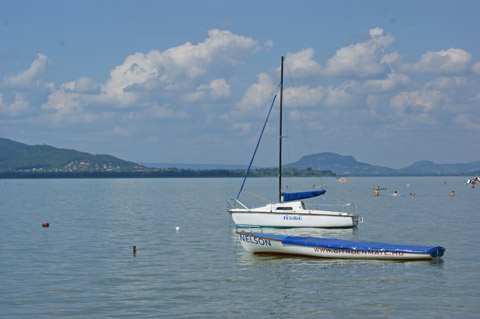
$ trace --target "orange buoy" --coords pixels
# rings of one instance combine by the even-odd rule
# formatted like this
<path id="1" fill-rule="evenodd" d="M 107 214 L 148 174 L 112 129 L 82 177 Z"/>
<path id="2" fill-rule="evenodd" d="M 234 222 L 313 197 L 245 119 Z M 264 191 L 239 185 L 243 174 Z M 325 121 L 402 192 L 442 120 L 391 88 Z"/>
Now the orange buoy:
<path id="1" fill-rule="evenodd" d="M 43 222 L 42 227 L 49 227 L 49 223 L 44 223 Z"/>

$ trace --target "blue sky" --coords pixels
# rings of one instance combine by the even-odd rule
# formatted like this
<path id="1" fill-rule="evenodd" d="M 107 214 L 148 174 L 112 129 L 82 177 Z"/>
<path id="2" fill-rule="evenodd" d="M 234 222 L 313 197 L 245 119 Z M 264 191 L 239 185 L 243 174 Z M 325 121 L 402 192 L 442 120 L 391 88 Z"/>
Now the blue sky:
<path id="1" fill-rule="evenodd" d="M 284 103 L 286 128 L 285 162 L 294 162 L 304 155 L 320 152 L 331 152 L 353 156 L 359 161 L 396 168 L 405 167 L 418 160 L 432 160 L 437 163 L 454 163 L 480 160 L 480 42 L 478 38 L 480 1 L 121 1 L 0 1 L 0 136 L 29 144 L 45 144 L 97 154 L 108 154 L 136 162 L 198 163 L 209 164 L 247 164 L 279 82 L 280 56 L 286 55 Z M 276 108 L 269 123 L 256 161 L 256 165 L 276 165 L 278 144 L 278 112 Z"/>

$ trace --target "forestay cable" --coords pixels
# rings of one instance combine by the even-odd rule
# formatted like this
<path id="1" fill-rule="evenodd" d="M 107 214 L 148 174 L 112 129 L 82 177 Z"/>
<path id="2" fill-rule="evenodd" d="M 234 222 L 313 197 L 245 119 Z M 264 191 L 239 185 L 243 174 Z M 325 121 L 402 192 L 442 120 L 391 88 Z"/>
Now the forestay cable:
<path id="1" fill-rule="evenodd" d="M 254 159 L 260 143 L 262 137 L 267 123 L 270 115 L 280 87 L 280 85 L 279 85 L 276 92 L 271 105 L 262 129 L 256 146 L 252 157 L 248 167 L 247 170 L 246 174 L 244 178 L 240 189 L 236 198 L 237 201 L 243 189 L 246 179 L 248 175 Z"/>

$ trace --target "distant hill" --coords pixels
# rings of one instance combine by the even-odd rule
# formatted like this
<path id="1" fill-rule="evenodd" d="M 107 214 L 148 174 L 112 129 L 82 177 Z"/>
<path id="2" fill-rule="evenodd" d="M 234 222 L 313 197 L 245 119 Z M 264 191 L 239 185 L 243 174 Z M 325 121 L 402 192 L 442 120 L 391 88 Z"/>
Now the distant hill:
<path id="1" fill-rule="evenodd" d="M 130 171 L 143 168 L 135 163 L 122 160 L 110 155 L 94 155 L 73 150 L 57 148 L 46 145 L 34 145 L 32 146 L 0 137 L 0 170 L 5 171 L 21 171 L 42 170 L 49 171 L 53 170 L 72 171 Z"/>
<path id="2" fill-rule="evenodd" d="M 310 168 L 316 170 L 327 170 L 331 171 L 337 175 L 375 176 L 381 176 L 428 175 L 434 176 L 449 175 L 474 175 L 480 172 L 480 161 L 468 163 L 448 164 L 436 164 L 430 161 L 419 161 L 414 163 L 406 168 L 396 169 L 380 166 L 376 166 L 365 163 L 359 162 L 352 156 L 344 156 L 333 153 L 319 153 L 311 155 L 304 156 L 299 160 L 286 166 L 301 169 Z"/>
<path id="3" fill-rule="evenodd" d="M 468 163 L 446 164 L 436 164 L 431 161 L 423 160 L 425 161 L 418 161 L 407 167 L 401 170 L 406 172 L 419 173 L 435 175 L 474 175 L 480 172 L 480 161 L 477 161 Z"/>
<path id="4" fill-rule="evenodd" d="M 310 168 L 316 170 L 329 170 L 338 175 L 346 175 L 377 176 L 396 175 L 400 174 L 394 169 L 380 166 L 376 166 L 365 163 L 359 162 L 352 156 L 343 156 L 338 154 L 325 152 L 326 153 L 320 153 L 304 156 L 296 162 L 287 165 L 287 167 L 291 167 L 299 169 L 303 169 Z"/>

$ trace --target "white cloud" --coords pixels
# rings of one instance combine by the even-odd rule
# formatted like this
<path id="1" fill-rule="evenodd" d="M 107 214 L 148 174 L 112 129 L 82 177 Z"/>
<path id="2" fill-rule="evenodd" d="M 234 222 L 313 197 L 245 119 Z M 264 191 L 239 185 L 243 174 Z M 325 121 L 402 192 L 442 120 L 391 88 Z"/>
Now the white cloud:
<path id="1" fill-rule="evenodd" d="M 127 136 L 129 135 L 129 131 L 125 129 L 118 126 L 115 126 L 113 130 L 112 129 L 112 134 L 117 135 L 123 136 Z"/>
<path id="2" fill-rule="evenodd" d="M 393 43 L 394 37 L 390 35 L 383 35 L 383 29 L 376 28 L 369 31 L 370 39 L 364 42 L 350 45 L 337 50 L 336 54 L 328 60 L 323 72 L 328 76 L 341 77 L 353 77 L 364 78 L 378 75 L 384 73 L 387 69 L 387 65 L 385 60 L 381 61 L 384 55 L 384 48 Z"/>
<path id="3" fill-rule="evenodd" d="M 420 91 L 402 92 L 391 98 L 390 104 L 395 111 L 396 115 L 401 116 L 406 116 L 409 109 L 413 114 L 423 113 L 427 113 L 432 111 L 440 106 L 444 105 L 448 97 L 445 93 L 439 90 L 431 90 L 425 89 Z"/>
<path id="4" fill-rule="evenodd" d="M 355 96 L 350 92 L 356 89 L 357 83 L 353 81 L 346 83 L 336 87 L 330 86 L 327 90 L 327 94 L 325 104 L 330 107 L 340 107 L 355 106 Z"/>
<path id="5" fill-rule="evenodd" d="M 318 63 L 313 60 L 314 50 L 311 48 L 305 49 L 295 53 L 287 55 L 287 61 L 288 71 L 291 73 L 292 77 L 307 77 L 317 75 L 321 72 L 321 67 Z"/>
<path id="6" fill-rule="evenodd" d="M 366 103 L 368 107 L 372 110 L 373 110 L 381 106 L 382 101 L 382 97 L 378 95 L 375 95 L 371 94 L 367 96 Z"/>
<path id="7" fill-rule="evenodd" d="M 233 128 L 238 131 L 240 131 L 240 135 L 245 135 L 249 133 L 252 126 L 252 123 L 244 123 L 246 122 L 238 123 L 238 122 L 233 124 Z"/>
<path id="8" fill-rule="evenodd" d="M 28 111 L 29 104 L 28 102 L 22 94 L 16 92 L 15 97 L 13 103 L 9 104 L 4 102 L 3 100 L 3 96 L 4 95 L 0 94 L 0 114 L 3 114 L 9 116 L 16 116 L 24 114 Z"/>
<path id="9" fill-rule="evenodd" d="M 273 97 L 273 93 L 276 88 L 270 76 L 266 73 L 262 73 L 258 75 L 258 82 L 254 84 L 249 87 L 239 103 L 234 107 L 235 110 L 243 112 L 250 112 L 256 110 L 254 109 L 262 108 L 262 109 L 269 105 Z"/>
<path id="10" fill-rule="evenodd" d="M 469 117 L 464 114 L 460 114 L 455 117 L 454 122 L 460 125 L 468 130 L 475 131 L 480 131 L 480 123 L 474 121 Z"/>
<path id="11" fill-rule="evenodd" d="M 327 94 L 327 89 L 321 87 L 311 88 L 307 86 L 302 86 L 294 88 L 289 88 L 285 89 L 284 94 L 284 105 L 288 107 L 289 106 L 296 106 L 298 101 L 299 106 L 314 106 L 319 104 L 323 102 Z"/>
<path id="12" fill-rule="evenodd" d="M 82 77 L 77 80 L 62 84 L 58 90 L 53 84 L 47 85 L 51 92 L 46 101 L 42 106 L 43 110 L 58 113 L 54 118 L 56 122 L 76 118 L 91 121 L 96 116 L 88 116 L 88 109 L 95 109 L 98 113 L 101 108 L 146 109 L 153 108 L 150 112 L 156 118 L 184 118 L 189 116 L 186 112 L 157 106 L 158 97 L 162 97 L 162 103 L 166 99 L 170 103 L 176 104 L 183 95 L 185 101 L 193 103 L 202 100 L 202 102 L 216 101 L 228 98 L 231 94 L 231 88 L 225 79 L 215 79 L 206 84 L 197 84 L 213 75 L 227 71 L 238 66 L 258 50 L 257 41 L 250 38 L 233 34 L 229 31 L 209 30 L 206 40 L 195 45 L 189 42 L 179 46 L 168 49 L 163 52 L 152 50 L 146 54 L 136 53 L 127 57 L 124 62 L 113 69 L 108 80 L 103 84 L 99 84 L 87 77 Z M 43 55 L 41 61 L 46 62 Z"/>
<path id="13" fill-rule="evenodd" d="M 467 85 L 468 85 L 468 81 L 467 77 L 439 77 L 433 80 L 430 82 L 426 84 L 432 88 L 441 90 L 458 88 L 459 87 L 463 87 Z"/>
<path id="14" fill-rule="evenodd" d="M 480 75 L 480 62 L 475 62 L 477 63 L 473 64 L 472 69 L 473 73 L 477 75 Z"/>
<path id="15" fill-rule="evenodd" d="M 138 98 L 137 94 L 128 90 L 133 87 L 138 86 L 145 85 L 149 80 L 152 81 L 158 77 L 159 73 L 157 61 L 160 53 L 157 51 L 150 51 L 148 54 L 138 53 L 128 56 L 122 65 L 120 65 L 110 72 L 110 77 L 102 88 L 102 95 L 98 100 L 108 103 L 117 103 L 117 106 L 124 107 L 132 105 Z"/>
<path id="16" fill-rule="evenodd" d="M 35 85 L 41 84 L 40 79 L 48 69 L 53 63 L 48 57 L 40 53 L 38 53 L 37 59 L 30 65 L 29 69 L 21 72 L 16 75 L 4 78 L 3 83 L 5 86 L 13 88 L 29 88 Z"/>
<path id="17" fill-rule="evenodd" d="M 164 106 L 156 106 L 158 105 L 151 107 L 149 111 L 147 112 L 156 118 L 163 119 L 182 119 L 190 117 L 186 112 L 182 111 L 175 111 L 170 108 L 168 108 Z"/>
<path id="18" fill-rule="evenodd" d="M 430 51 L 422 55 L 418 63 L 414 64 L 412 67 L 412 71 L 416 73 L 448 75 L 459 75 L 464 74 L 472 58 L 471 54 L 461 49 L 451 48 L 447 50 L 435 51 Z"/>
<path id="19" fill-rule="evenodd" d="M 71 123 L 91 122 L 99 118 L 97 115 L 90 113 L 85 110 L 85 101 L 89 97 L 80 93 L 66 92 L 64 88 L 59 89 L 53 89 L 52 93 L 48 96 L 48 100 L 42 105 L 41 109 L 50 112 L 50 118 L 55 125 Z"/>
<path id="20" fill-rule="evenodd" d="M 76 81 L 72 81 L 61 85 L 61 88 L 67 91 L 81 93 L 99 93 L 100 86 L 94 81 L 90 79 L 87 77 L 81 77 Z"/>
<path id="21" fill-rule="evenodd" d="M 204 84 L 197 87 L 195 92 L 189 93 L 185 96 L 184 100 L 191 102 L 196 102 L 201 100 L 207 98 L 211 100 L 217 100 L 224 99 L 228 98 L 231 94 L 231 89 L 229 84 L 223 79 L 217 79 L 212 81 L 207 85 Z"/>
<path id="22" fill-rule="evenodd" d="M 407 85 L 411 80 L 405 75 L 397 73 L 389 73 L 386 78 L 382 79 L 369 80 L 365 81 L 364 86 L 369 92 L 378 92 L 376 93 L 391 91 L 399 86 Z"/>
<path id="23" fill-rule="evenodd" d="M 380 62 L 382 64 L 386 64 L 391 68 L 389 69 L 395 70 L 397 66 L 401 64 L 401 59 L 402 59 L 401 55 L 397 52 L 391 52 L 393 53 L 386 54 L 381 57 Z"/>
<path id="24" fill-rule="evenodd" d="M 214 29 L 208 32 L 209 36 L 205 41 L 195 45 L 189 42 L 179 46 L 171 48 L 163 52 L 152 50 L 147 54 L 137 53 L 126 58 L 125 62 L 111 71 L 110 78 L 104 86 L 101 100 L 113 102 L 124 107 L 133 105 L 140 97 L 142 89 L 149 91 L 163 86 L 167 90 L 175 90 L 184 89 L 195 83 L 191 82 L 208 73 L 222 72 L 226 69 L 238 66 L 259 49 L 257 41 L 250 38 L 233 34 L 229 31 L 222 31 Z M 227 94 L 226 85 L 222 87 L 211 88 L 213 92 L 212 97 L 217 99 L 219 94 L 223 96 Z M 195 94 L 190 97 L 194 100 L 201 98 L 202 94 Z M 219 85 L 218 81 L 212 85 Z"/>

